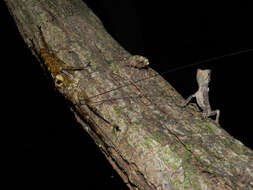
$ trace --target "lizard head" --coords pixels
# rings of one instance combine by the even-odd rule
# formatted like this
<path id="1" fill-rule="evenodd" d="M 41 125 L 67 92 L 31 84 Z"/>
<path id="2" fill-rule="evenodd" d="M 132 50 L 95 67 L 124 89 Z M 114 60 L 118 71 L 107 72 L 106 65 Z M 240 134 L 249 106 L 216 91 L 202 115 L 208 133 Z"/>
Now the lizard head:
<path id="1" fill-rule="evenodd" d="M 211 70 L 209 69 L 201 70 L 203 69 L 197 69 L 197 81 L 200 86 L 208 85 L 206 86 L 208 86 L 209 81 L 210 83 L 211 77 Z"/>
<path id="2" fill-rule="evenodd" d="M 63 86 L 64 82 L 64 78 L 61 74 L 57 74 L 55 77 L 55 80 L 54 80 L 56 88 L 59 88 Z"/>

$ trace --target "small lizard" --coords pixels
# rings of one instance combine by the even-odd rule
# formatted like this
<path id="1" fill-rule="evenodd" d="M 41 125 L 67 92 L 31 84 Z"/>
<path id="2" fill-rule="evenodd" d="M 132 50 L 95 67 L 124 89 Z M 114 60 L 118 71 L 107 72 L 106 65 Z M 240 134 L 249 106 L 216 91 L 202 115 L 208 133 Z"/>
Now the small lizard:
<path id="1" fill-rule="evenodd" d="M 92 112 L 98 117 L 118 131 L 120 131 L 120 127 L 115 124 L 105 119 L 91 102 L 88 97 L 88 96 L 84 90 L 80 90 L 80 87 L 78 83 L 78 80 L 73 79 L 75 78 L 67 71 L 77 71 L 85 69 L 85 67 L 81 67 L 65 66 L 67 65 L 50 51 L 43 34 L 41 27 L 38 27 L 41 39 L 44 47 L 40 49 L 39 53 L 35 50 L 36 52 L 46 64 L 54 79 L 55 84 L 56 88 L 67 87 L 69 83 L 73 83 L 72 86 L 74 88 L 74 96 L 73 103 L 75 104 L 84 105 L 85 103 L 90 110 Z M 64 73 L 65 75 L 62 74 Z"/>
<path id="2" fill-rule="evenodd" d="M 198 87 L 199 87 L 197 92 L 189 96 L 186 100 L 183 106 L 186 106 L 191 100 L 191 99 L 195 97 L 198 105 L 202 109 L 204 118 L 210 117 L 211 116 L 216 115 L 216 117 L 215 121 L 219 124 L 219 120 L 220 112 L 221 111 L 217 110 L 212 111 L 211 108 L 209 101 L 209 94 L 208 96 L 209 89 L 208 85 L 211 79 L 211 70 L 208 69 L 204 70 L 199 69 L 198 68 L 196 77 L 197 79 Z"/>
<path id="3" fill-rule="evenodd" d="M 67 65 L 50 51 L 50 49 L 48 46 L 43 34 L 43 32 L 40 26 L 38 26 L 39 33 L 41 41 L 42 41 L 43 47 L 39 49 L 39 52 L 35 47 L 35 45 L 32 39 L 31 41 L 32 45 L 32 49 L 34 50 L 36 54 L 41 60 L 41 61 L 45 63 L 48 69 L 51 73 L 52 77 L 53 77 L 56 88 L 60 88 L 65 85 L 67 85 L 65 84 L 72 81 L 69 79 L 73 79 L 73 76 L 68 72 L 71 71 L 77 71 L 84 70 L 88 65 L 89 67 L 89 62 L 86 67 L 80 66 L 69 66 Z"/>

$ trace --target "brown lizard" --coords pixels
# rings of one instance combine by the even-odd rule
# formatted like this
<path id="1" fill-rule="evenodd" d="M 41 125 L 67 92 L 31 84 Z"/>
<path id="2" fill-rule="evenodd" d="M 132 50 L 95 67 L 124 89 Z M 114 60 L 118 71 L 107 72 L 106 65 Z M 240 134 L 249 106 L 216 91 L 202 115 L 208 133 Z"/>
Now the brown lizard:
<path id="1" fill-rule="evenodd" d="M 204 118 L 210 117 L 211 116 L 216 115 L 216 120 L 215 118 L 216 123 L 219 123 L 220 110 L 216 110 L 212 111 L 211 108 L 209 101 L 209 96 L 208 91 L 209 93 L 209 89 L 208 85 L 211 79 L 211 70 L 208 69 L 204 70 L 199 69 L 198 68 L 196 77 L 197 79 L 198 87 L 199 87 L 197 92 L 189 96 L 186 100 L 184 104 L 185 107 L 191 100 L 191 99 L 195 97 L 198 105 L 203 110 L 203 114 Z"/>
<path id="2" fill-rule="evenodd" d="M 85 69 L 85 67 L 81 67 L 65 66 L 67 65 L 50 51 L 43 34 L 41 27 L 38 27 L 41 39 L 44 47 L 39 50 L 39 52 L 35 51 L 45 64 L 47 65 L 48 69 L 51 73 L 55 83 L 56 88 L 68 87 L 68 83 L 75 83 L 74 78 L 68 71 L 76 71 Z M 73 103 L 79 105 L 77 104 L 81 105 L 85 104 L 90 110 L 93 113 L 98 117 L 118 131 L 120 131 L 119 127 L 115 124 L 110 122 L 107 120 L 102 116 L 101 115 L 96 108 L 91 102 L 88 97 L 88 96 L 84 90 L 80 90 L 79 84 L 73 84 L 72 86 L 76 88 L 77 89 L 73 91 L 78 91 L 78 93 L 75 93 L 77 97 L 74 98 Z"/>
<path id="3" fill-rule="evenodd" d="M 55 83 L 56 88 L 59 88 L 67 84 L 65 83 L 69 81 L 69 78 L 73 78 L 73 76 L 68 72 L 71 71 L 75 71 L 84 70 L 90 64 L 86 64 L 88 65 L 84 67 L 83 66 L 77 67 L 79 66 L 68 66 L 61 60 L 51 52 L 44 37 L 43 32 L 40 26 L 38 26 L 39 33 L 43 46 L 43 48 L 40 48 L 39 51 L 36 50 L 35 45 L 31 39 L 31 42 L 33 47 L 32 48 L 35 52 L 38 57 L 45 63 L 53 78 Z"/>

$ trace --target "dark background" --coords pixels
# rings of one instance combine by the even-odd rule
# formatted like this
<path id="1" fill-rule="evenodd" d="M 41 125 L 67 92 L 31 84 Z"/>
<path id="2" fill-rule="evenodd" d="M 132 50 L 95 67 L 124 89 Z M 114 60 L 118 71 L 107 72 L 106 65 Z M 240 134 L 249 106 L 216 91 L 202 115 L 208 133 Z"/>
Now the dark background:
<path id="1" fill-rule="evenodd" d="M 62 97 L 58 95 L 48 83 L 38 63 L 24 43 L 5 5 L 1 2 L 1 25 L 2 49 L 1 53 L 2 77 L 2 92 L 5 96 L 2 103 L 9 103 L 4 109 L 3 119 L 8 121 L 3 128 L 9 131 L 6 135 L 5 147 L 11 154 L 10 176 L 24 177 L 20 181 L 26 185 L 33 181 L 41 185 L 48 185 L 51 181 L 56 187 L 70 185 L 82 185 L 94 189 L 99 187 L 108 188 L 127 189 L 121 180 L 108 163 L 90 138 L 76 122 Z M 146 56 L 150 61 L 151 67 L 159 72 L 228 54 L 253 48 L 252 44 L 253 40 L 252 18 L 253 14 L 249 4 L 240 1 L 236 3 L 192 2 L 183 2 L 145 1 L 144 5 L 140 1 L 128 0 L 87 0 L 86 2 L 103 22 L 108 32 L 124 47 L 131 53 Z M 253 148 L 251 127 L 252 89 L 252 71 L 253 51 L 232 56 L 228 56 L 196 66 L 169 73 L 164 76 L 175 88 L 179 92 L 186 98 L 197 90 L 196 76 L 196 68 L 207 68 L 212 70 L 212 80 L 210 86 L 210 101 L 213 109 L 220 109 L 221 113 L 220 122 L 224 129 L 247 146 Z"/>

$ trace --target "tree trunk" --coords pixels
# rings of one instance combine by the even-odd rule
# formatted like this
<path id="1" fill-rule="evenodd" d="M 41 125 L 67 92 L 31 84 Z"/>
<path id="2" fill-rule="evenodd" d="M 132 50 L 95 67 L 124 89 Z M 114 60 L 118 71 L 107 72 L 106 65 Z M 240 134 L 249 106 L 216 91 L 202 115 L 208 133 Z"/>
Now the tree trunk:
<path id="1" fill-rule="evenodd" d="M 9 10 L 13 17 L 24 40 L 40 61 L 46 72 L 50 71 L 50 77 L 54 80 L 56 87 L 72 104 L 71 108 L 79 122 L 94 140 L 109 161 L 130 189 L 150 190 L 155 189 L 179 189 L 231 190 L 253 189 L 253 152 L 218 126 L 210 119 L 203 119 L 201 113 L 191 106 L 184 108 L 180 106 L 185 101 L 169 83 L 150 68 L 144 69 L 129 66 L 131 55 L 118 44 L 105 30 L 101 22 L 81 0 L 57 0 L 43 1 L 27 0 L 23 1 L 11 0 L 5 0 Z M 84 69 L 73 71 L 77 67 L 85 67 Z"/>

